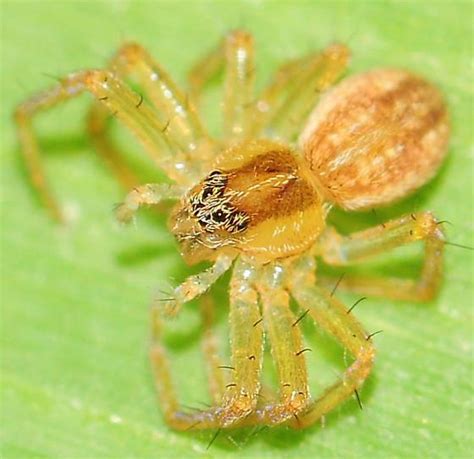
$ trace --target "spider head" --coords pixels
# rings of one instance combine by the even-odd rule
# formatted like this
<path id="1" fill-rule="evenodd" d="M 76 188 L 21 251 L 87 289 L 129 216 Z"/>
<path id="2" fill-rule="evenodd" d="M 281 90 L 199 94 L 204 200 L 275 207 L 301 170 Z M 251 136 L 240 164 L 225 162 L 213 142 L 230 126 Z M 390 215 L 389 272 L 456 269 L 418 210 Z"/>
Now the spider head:
<path id="1" fill-rule="evenodd" d="M 236 145 L 223 152 L 216 160 L 215 166 L 204 179 L 189 191 L 175 209 L 171 218 L 171 228 L 180 243 L 184 258 L 190 263 L 214 259 L 218 251 L 242 252 L 263 262 L 296 254 L 309 247 L 319 234 L 324 225 L 322 201 L 311 174 L 304 164 L 288 146 L 270 141 L 260 140 Z"/>

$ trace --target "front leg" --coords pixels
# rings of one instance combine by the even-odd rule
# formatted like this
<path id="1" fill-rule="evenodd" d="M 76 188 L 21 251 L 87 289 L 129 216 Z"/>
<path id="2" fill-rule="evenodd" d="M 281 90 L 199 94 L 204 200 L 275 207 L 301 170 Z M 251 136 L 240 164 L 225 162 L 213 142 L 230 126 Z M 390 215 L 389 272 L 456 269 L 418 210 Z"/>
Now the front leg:
<path id="1" fill-rule="evenodd" d="M 189 183 L 189 177 L 185 175 L 189 168 L 184 155 L 164 134 L 166 126 L 159 122 L 154 109 L 110 71 L 88 70 L 72 74 L 61 80 L 60 84 L 31 98 L 18 106 L 15 112 L 15 119 L 17 123 L 22 152 L 34 186 L 44 204 L 55 219 L 59 220 L 63 219 L 60 207 L 49 188 L 42 166 L 41 155 L 37 140 L 32 127 L 32 121 L 37 114 L 85 92 L 91 92 L 100 104 L 104 106 L 135 134 L 142 143 L 147 151 L 166 172 L 171 177 L 181 183 Z"/>
<path id="2" fill-rule="evenodd" d="M 151 105 L 155 108 L 154 113 L 162 128 L 162 134 L 170 148 L 175 148 L 182 153 L 189 166 L 183 172 L 191 183 L 202 173 L 202 167 L 208 160 L 212 160 L 214 146 L 201 122 L 192 102 L 189 98 L 176 84 L 161 65 L 140 45 L 136 43 L 127 43 L 119 49 L 108 66 L 109 70 L 120 78 L 137 80 L 144 93 L 137 101 L 137 105 L 141 105 L 144 99 L 150 101 Z M 98 104 L 94 104 L 90 112 L 88 121 L 89 131 L 96 146 L 104 157 L 117 156 L 117 150 L 106 134 L 107 122 L 110 114 Z"/>
<path id="3" fill-rule="evenodd" d="M 232 382 L 228 384 L 223 398 L 222 405 L 218 412 L 219 427 L 230 427 L 251 417 L 256 408 L 261 387 L 261 372 L 263 361 L 263 330 L 257 292 L 253 286 L 256 275 L 255 268 L 239 259 L 234 269 L 230 290 L 229 331 L 230 329 L 231 359 L 232 365 L 230 369 Z"/>
<path id="4" fill-rule="evenodd" d="M 338 286 L 365 295 L 372 295 L 412 301 L 426 301 L 434 297 L 442 281 L 443 253 L 445 241 L 443 233 L 438 222 L 430 212 L 424 212 L 404 216 L 398 219 L 392 220 L 382 225 L 347 236 L 339 235 L 334 229 L 329 229 L 322 238 L 319 247 L 319 252 L 325 262 L 332 265 L 343 266 L 358 263 L 374 256 L 381 255 L 394 248 L 418 241 L 423 241 L 425 245 L 424 254 L 424 263 L 419 280 L 392 278 L 383 278 L 363 276 L 344 276 Z"/>
<path id="5" fill-rule="evenodd" d="M 274 264 L 266 268 L 259 283 L 259 291 L 263 309 L 264 323 L 270 342 L 272 355 L 276 365 L 279 384 L 279 400 L 274 403 L 269 403 L 259 409 L 256 415 L 260 422 L 266 424 L 279 424 L 289 420 L 299 422 L 299 416 L 306 408 L 310 400 L 307 370 L 304 353 L 310 349 L 304 348 L 302 336 L 298 321 L 291 310 L 289 296 L 283 284 L 286 269 L 280 264 Z"/>
<path id="6" fill-rule="evenodd" d="M 261 324 L 257 293 L 252 286 L 255 279 L 255 273 L 252 266 L 238 260 L 236 265 L 231 283 L 230 300 L 230 317 L 231 365 L 219 369 L 231 372 L 232 382 L 227 385 L 220 405 L 216 405 L 205 410 L 189 413 L 180 410 L 171 377 L 169 362 L 161 338 L 161 313 L 158 306 L 153 306 L 152 325 L 152 338 L 151 357 L 158 394 L 167 422 L 175 429 L 182 430 L 225 428 L 240 424 L 258 424 L 259 420 L 251 416 L 256 407 L 261 387 L 260 376 L 263 358 L 263 328 Z"/>

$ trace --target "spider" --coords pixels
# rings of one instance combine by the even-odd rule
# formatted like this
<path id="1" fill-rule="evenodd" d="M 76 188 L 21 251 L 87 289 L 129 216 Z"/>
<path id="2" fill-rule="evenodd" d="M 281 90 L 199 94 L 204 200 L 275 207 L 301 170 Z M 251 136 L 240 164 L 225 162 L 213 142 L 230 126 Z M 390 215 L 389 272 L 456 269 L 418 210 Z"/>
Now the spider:
<path id="1" fill-rule="evenodd" d="M 344 266 L 358 263 L 414 241 L 424 242 L 424 262 L 419 279 L 345 276 L 339 286 L 362 294 L 414 301 L 432 299 L 441 283 L 444 237 L 439 223 L 429 211 L 406 215 L 370 229 L 343 236 L 325 222 L 332 207 L 353 212 L 388 205 L 410 194 L 434 176 L 446 153 L 449 134 L 447 110 L 437 89 L 423 79 L 404 70 L 378 69 L 351 76 L 334 86 L 348 64 L 349 50 L 338 43 L 282 65 L 269 85 L 256 97 L 254 43 L 250 33 L 240 30 L 229 33 L 215 49 L 194 65 L 189 76 L 190 90 L 186 95 L 139 44 L 124 44 L 105 70 L 86 70 L 68 75 L 55 87 L 20 104 L 15 113 L 22 149 L 34 184 L 45 205 L 56 219 L 62 219 L 60 208 L 47 186 L 31 121 L 36 113 L 87 91 L 96 96 L 87 125 L 98 150 L 126 186 L 135 186 L 116 210 L 119 221 L 128 223 L 141 206 L 176 200 L 168 223 L 186 263 L 211 262 L 213 266 L 184 280 L 169 296 L 153 302 L 151 360 L 160 403 L 168 425 L 179 430 L 286 424 L 304 429 L 356 393 L 371 371 L 376 353 L 371 339 L 349 309 L 333 296 L 316 273 L 316 257 L 331 265 Z M 177 314 L 183 304 L 203 295 L 204 339 L 213 407 L 188 413 L 178 403 L 162 338 L 162 320 L 167 315 Z M 306 314 L 340 343 L 354 359 L 337 382 L 315 398 L 310 395 L 300 321 Z M 137 185 L 106 134 L 106 123 L 114 115 L 137 136 L 158 166 L 174 183 Z M 211 325 L 212 305 L 204 295 L 222 274 L 231 269 L 229 322 L 231 365 L 220 365 Z M 222 137 L 211 139 L 198 116 L 199 97 L 210 79 L 225 69 Z M 261 378 L 265 335 L 269 341 L 278 379 L 278 393 L 263 399 Z M 134 76 L 146 94 L 142 97 L 123 82 Z M 293 298 L 304 312 L 297 316 L 289 306 Z M 229 369 L 230 380 L 226 381 L 221 368 Z"/>

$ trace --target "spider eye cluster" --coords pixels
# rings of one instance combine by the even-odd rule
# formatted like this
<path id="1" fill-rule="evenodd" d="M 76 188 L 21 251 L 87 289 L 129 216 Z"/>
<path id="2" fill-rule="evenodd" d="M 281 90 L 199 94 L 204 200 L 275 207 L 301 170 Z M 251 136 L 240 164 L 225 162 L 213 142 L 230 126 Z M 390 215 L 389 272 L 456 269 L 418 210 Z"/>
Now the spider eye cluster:
<path id="1" fill-rule="evenodd" d="M 225 193 L 227 185 L 228 179 L 227 175 L 218 170 L 213 170 L 206 178 L 200 191 L 192 196 L 190 200 L 192 214 L 197 220 L 202 229 L 209 233 L 213 233 L 219 230 L 223 230 L 229 233 L 234 234 L 239 233 L 247 229 L 250 219 L 246 213 L 238 210 L 231 202 L 232 195 Z"/>

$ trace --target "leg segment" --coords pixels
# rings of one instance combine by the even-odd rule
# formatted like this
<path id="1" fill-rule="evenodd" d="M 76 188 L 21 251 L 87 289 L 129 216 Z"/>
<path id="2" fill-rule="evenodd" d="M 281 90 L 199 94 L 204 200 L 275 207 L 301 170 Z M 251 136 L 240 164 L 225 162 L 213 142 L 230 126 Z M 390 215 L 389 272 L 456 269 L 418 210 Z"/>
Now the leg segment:
<path id="1" fill-rule="evenodd" d="M 161 337 L 162 332 L 161 313 L 158 307 L 153 306 L 151 314 L 152 340 L 150 351 L 150 357 L 154 380 L 160 405 L 165 419 L 169 426 L 177 430 L 185 431 L 195 429 L 208 429 L 218 427 L 215 408 L 205 411 L 195 411 L 188 413 L 180 410 L 177 396 L 175 391 L 171 373 L 171 369 Z"/>
<path id="2" fill-rule="evenodd" d="M 193 65 L 188 75 L 188 83 L 190 95 L 195 104 L 199 107 L 200 98 L 205 87 L 211 79 L 221 72 L 224 66 L 224 51 L 225 45 L 221 42 L 217 47 L 213 49 Z"/>
<path id="3" fill-rule="evenodd" d="M 161 408 L 168 424 L 172 427 L 181 430 L 185 430 L 194 423 L 191 414 L 189 420 L 185 419 L 181 420 L 177 419 L 177 415 L 179 406 L 172 379 L 170 366 L 161 338 L 161 331 L 162 327 L 161 318 L 161 313 L 155 305 L 151 311 L 151 325 L 152 341 L 150 349 L 150 358 L 152 366 L 153 376 Z"/>
<path id="4" fill-rule="evenodd" d="M 316 104 L 321 92 L 325 90 L 339 78 L 346 67 L 349 56 L 348 48 L 340 44 L 335 44 L 326 48 L 323 52 L 310 55 L 304 58 L 295 60 L 282 66 L 277 72 L 273 81 L 263 92 L 258 99 L 257 106 L 257 117 L 254 123 L 253 134 L 258 134 L 263 130 L 266 135 L 293 141 L 302 130 L 307 117 Z"/>
<path id="5" fill-rule="evenodd" d="M 354 356 L 355 360 L 352 364 L 344 373 L 341 380 L 326 390 L 323 395 L 311 403 L 303 417 L 297 422 L 293 422 L 292 426 L 298 428 L 308 427 L 352 395 L 362 384 L 369 374 L 373 365 L 375 350 L 370 340 L 359 323 L 352 314 L 348 314 L 346 308 L 335 298 L 322 288 L 312 285 L 307 282 L 312 276 L 307 273 L 314 270 L 314 260 L 308 257 L 302 260 L 290 282 L 291 293 L 299 304 L 309 309 L 309 313 L 319 326 L 328 332 L 345 348 Z"/>
<path id="6" fill-rule="evenodd" d="M 249 132 L 252 126 L 254 110 L 255 63 L 254 60 L 254 45 L 252 35 L 241 31 L 229 35 L 226 40 L 225 55 L 227 65 L 224 86 L 224 126 L 223 133 L 224 139 L 228 139 L 237 142 L 248 138 Z"/>
<path id="7" fill-rule="evenodd" d="M 48 109 L 57 104 L 72 98 L 86 90 L 85 79 L 86 72 L 82 72 L 73 74 L 63 80 L 60 85 L 39 94 L 18 106 L 15 112 L 15 120 L 18 126 L 20 143 L 26 166 L 31 177 L 32 183 L 36 190 L 43 204 L 48 210 L 53 218 L 59 221 L 63 219 L 61 210 L 48 186 L 41 160 L 38 144 L 31 125 L 31 121 L 36 112 Z"/>
<path id="8" fill-rule="evenodd" d="M 147 52 L 144 48 L 135 43 L 128 43 L 121 48 L 111 62 L 108 68 L 120 78 L 136 77 L 155 110 L 155 116 L 162 127 L 163 135 L 171 145 L 182 153 L 188 163 L 193 163 L 198 168 L 203 165 L 203 160 L 213 158 L 213 146 L 192 104 L 186 95 L 179 89 L 166 72 Z M 108 113 L 96 105 L 90 112 L 89 122 L 90 130 L 94 133 L 95 137 L 103 137 Z M 94 126 L 101 126 L 103 130 L 91 129 Z M 137 101 L 142 103 L 143 98 Z"/>
<path id="9" fill-rule="evenodd" d="M 203 87 L 211 78 L 225 67 L 224 98 L 223 104 L 224 118 L 223 136 L 226 141 L 238 141 L 248 138 L 253 122 L 254 104 L 255 65 L 254 58 L 254 45 L 252 36 L 246 32 L 238 30 L 229 34 L 216 49 L 207 55 L 194 66 L 189 75 L 189 82 L 194 101 L 198 100 Z"/>
<path id="10" fill-rule="evenodd" d="M 164 184 L 147 184 L 135 188 L 127 195 L 125 201 L 116 208 L 116 216 L 119 221 L 123 223 L 128 223 L 133 219 L 134 215 L 142 205 L 156 205 L 165 200 L 172 199 L 179 199 L 181 196 L 183 191 L 179 186 Z"/>
<path id="11" fill-rule="evenodd" d="M 233 258 L 226 255 L 219 255 L 216 260 L 213 266 L 198 274 L 189 276 L 184 282 L 174 289 L 169 298 L 159 298 L 155 300 L 156 306 L 163 310 L 164 314 L 173 316 L 177 314 L 183 304 L 192 300 L 205 293 L 217 280 L 221 276 L 232 266 Z"/>
<path id="12" fill-rule="evenodd" d="M 263 328 L 259 326 L 260 316 L 256 291 L 251 287 L 255 275 L 251 266 L 237 260 L 233 278 L 231 283 L 230 326 L 232 365 L 227 368 L 233 374 L 232 383 L 228 384 L 223 397 L 222 405 L 213 407 L 207 410 L 188 413 L 180 411 L 172 385 L 169 366 L 160 337 L 160 312 L 155 305 L 152 316 L 153 324 L 153 342 L 151 352 L 151 357 L 158 394 L 167 422 L 174 428 L 180 430 L 222 428 L 229 427 L 243 420 L 255 410 L 260 389 L 260 375 L 263 357 Z"/>
<path id="13" fill-rule="evenodd" d="M 106 134 L 106 130 L 110 115 L 107 109 L 101 103 L 94 103 L 89 114 L 87 122 L 87 129 L 95 149 L 123 187 L 127 191 L 137 186 L 140 182 L 139 178 L 129 167 L 123 159 L 123 155 L 115 146 Z"/>
<path id="14" fill-rule="evenodd" d="M 255 275 L 253 266 L 238 260 L 235 267 L 230 292 L 230 334 L 232 361 L 232 383 L 228 384 L 218 416 L 220 427 L 228 427 L 243 420 L 254 412 L 256 408 L 261 385 L 260 377 L 263 360 L 263 328 L 260 320 L 261 315 L 258 303 L 257 293 L 252 287 Z"/>
<path id="15" fill-rule="evenodd" d="M 110 112 L 118 117 L 128 128 L 132 130 L 145 147 L 149 154 L 156 160 L 157 164 L 165 170 L 171 178 L 183 183 L 189 183 L 191 172 L 186 162 L 186 158 L 170 138 L 163 135 L 165 128 L 157 119 L 155 111 L 145 102 L 140 103 L 140 96 L 126 86 L 110 72 L 91 70 L 72 74 L 62 80 L 58 86 L 36 96 L 18 106 L 15 113 L 15 117 L 18 127 L 21 146 L 33 183 L 45 205 L 56 219 L 61 220 L 62 216 L 60 209 L 46 182 L 40 159 L 40 151 L 32 127 L 32 119 L 38 112 L 48 109 L 85 91 L 91 92 Z"/>
<path id="16" fill-rule="evenodd" d="M 279 402 L 275 404 L 270 404 L 259 410 L 258 415 L 260 421 L 266 424 L 278 424 L 292 418 L 299 420 L 298 416 L 307 406 L 310 396 L 308 386 L 308 380 L 302 336 L 294 315 L 290 309 L 288 292 L 281 287 L 283 268 L 277 264 L 267 268 L 259 290 L 262 302 L 265 326 L 268 332 L 271 345 L 272 355 L 277 367 L 280 390 Z"/>
<path id="17" fill-rule="evenodd" d="M 209 383 L 209 391 L 214 405 L 219 405 L 222 401 L 226 381 L 224 372 L 222 370 L 222 364 L 218 352 L 217 339 L 213 332 L 212 328 L 214 320 L 214 313 L 215 307 L 213 299 L 210 294 L 202 296 L 200 301 L 203 326 L 203 338 L 202 347 L 205 358 Z"/>
<path id="18" fill-rule="evenodd" d="M 431 213 L 423 212 L 405 216 L 376 227 L 347 236 L 341 236 L 331 229 L 322 237 L 319 250 L 322 257 L 329 264 L 342 266 L 357 263 L 374 256 L 382 254 L 389 250 L 412 242 L 421 241 L 425 242 L 424 263 L 419 280 L 390 278 L 377 278 L 349 276 L 343 276 L 339 286 L 363 294 L 388 297 L 398 299 L 413 301 L 425 301 L 431 299 L 436 293 L 440 285 L 442 277 L 442 266 L 444 243 L 444 237 L 438 223 Z"/>

